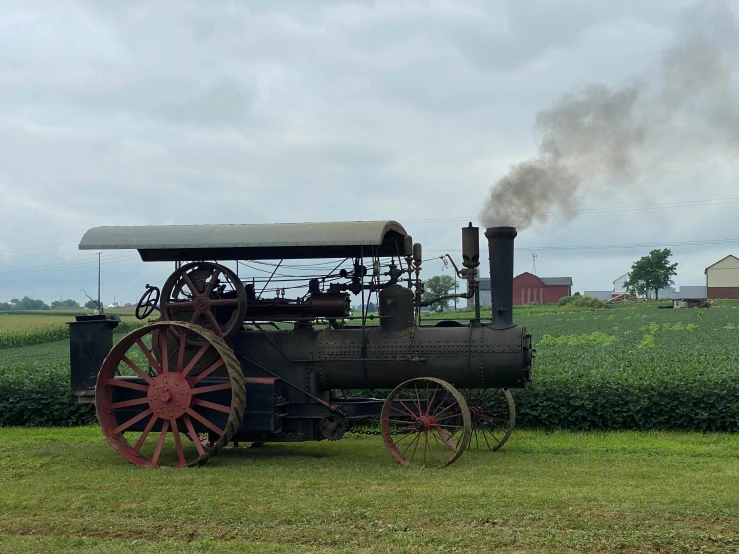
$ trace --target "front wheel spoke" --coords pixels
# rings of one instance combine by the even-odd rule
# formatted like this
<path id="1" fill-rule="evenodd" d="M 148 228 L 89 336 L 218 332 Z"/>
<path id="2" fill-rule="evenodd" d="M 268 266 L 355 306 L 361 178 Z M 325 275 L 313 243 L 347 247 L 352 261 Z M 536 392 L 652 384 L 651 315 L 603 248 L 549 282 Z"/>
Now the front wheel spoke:
<path id="1" fill-rule="evenodd" d="M 414 418 L 414 421 L 418 417 L 412 413 L 407 411 L 401 410 L 391 405 L 391 409 L 401 414 Z"/>
<path id="2" fill-rule="evenodd" d="M 226 382 L 226 383 L 191 389 L 191 394 L 193 395 L 206 393 L 221 390 L 226 390 L 231 388 L 231 382 Z"/>
<path id="3" fill-rule="evenodd" d="M 167 332 L 160 332 L 159 335 L 160 349 L 162 361 L 162 374 L 169 374 L 169 362 L 168 349 Z"/>
<path id="4" fill-rule="evenodd" d="M 166 439 L 167 433 L 169 426 L 169 420 L 164 420 L 162 428 L 160 435 L 154 454 L 153 454 L 151 463 L 152 467 L 157 467 L 159 458 Z"/>
<path id="5" fill-rule="evenodd" d="M 439 448 L 439 452 L 441 456 L 445 463 L 449 463 L 449 460 L 444 454 L 445 447 L 442 444 L 436 434 L 435 434 L 433 429 L 432 428 L 431 433 L 431 434 Z M 448 444 L 447 447 L 448 449 Z"/>
<path id="6" fill-rule="evenodd" d="M 112 430 L 112 435 L 117 435 L 121 432 L 127 429 L 139 421 L 152 414 L 152 409 L 148 408 L 147 409 L 130 419 L 125 422 Z"/>
<path id="7" fill-rule="evenodd" d="M 157 414 L 153 414 L 135 445 L 134 444 L 133 451 L 134 455 L 139 455 L 139 451 L 154 425 L 158 418 Z"/>
<path id="8" fill-rule="evenodd" d="M 199 414 L 190 408 L 186 408 L 186 413 L 199 422 L 207 427 L 212 431 L 220 435 L 224 435 L 224 430 L 220 429 L 214 424 L 210 421 Z"/>
<path id="9" fill-rule="evenodd" d="M 226 406 L 219 404 L 210 402 L 197 398 L 193 400 L 194 405 L 196 405 L 215 410 L 225 413 L 231 413 L 231 406 Z"/>
<path id="10" fill-rule="evenodd" d="M 179 462 L 179 467 L 183 467 L 187 465 L 186 460 L 184 455 L 184 451 L 181 443 L 181 439 L 176 421 L 176 417 L 171 420 L 172 431 Z"/>
<path id="11" fill-rule="evenodd" d="M 429 415 L 429 411 L 431 410 L 433 403 L 440 387 L 437 385 L 431 398 L 428 402 L 426 407 L 426 411 L 425 415 Z M 428 389 L 427 391 L 427 399 L 428 397 Z"/>
<path id="12" fill-rule="evenodd" d="M 399 398 L 396 400 L 406 409 L 407 413 L 415 418 L 419 417 L 417 415 L 413 413 L 412 409 L 409 409 L 407 405 Z M 420 414 L 421 413 L 417 414 L 420 415 Z"/>
<path id="13" fill-rule="evenodd" d="M 190 321 L 192 323 L 197 323 L 202 313 L 201 311 L 196 309 L 193 314 Z"/>
<path id="14" fill-rule="evenodd" d="M 199 437 L 195 430 L 191 418 L 186 413 L 183 417 L 186 427 L 191 438 L 198 452 L 201 457 L 206 454 Z"/>
<path id="15" fill-rule="evenodd" d="M 415 444 L 416 446 L 414 448 L 413 454 L 410 461 L 412 462 L 415 455 L 415 451 L 417 447 L 419 440 L 420 442 L 421 433 L 417 433 L 414 439 L 407 444 L 404 450 L 400 455 L 400 456 L 404 458 L 405 454 L 409 449 L 411 445 Z"/>
<path id="16" fill-rule="evenodd" d="M 140 377 L 145 381 L 150 384 L 150 385 L 154 383 L 150 376 L 139 367 L 133 362 L 124 354 L 121 359 L 127 365 Z"/>
<path id="17" fill-rule="evenodd" d="M 140 337 L 136 337 L 136 343 L 149 362 L 152 368 L 158 373 L 163 373 L 161 368 L 149 349 L 143 342 Z"/>
<path id="18" fill-rule="evenodd" d="M 415 429 L 411 429 L 407 431 L 400 438 L 392 443 L 393 447 L 399 443 L 410 436 L 412 436 Z"/>

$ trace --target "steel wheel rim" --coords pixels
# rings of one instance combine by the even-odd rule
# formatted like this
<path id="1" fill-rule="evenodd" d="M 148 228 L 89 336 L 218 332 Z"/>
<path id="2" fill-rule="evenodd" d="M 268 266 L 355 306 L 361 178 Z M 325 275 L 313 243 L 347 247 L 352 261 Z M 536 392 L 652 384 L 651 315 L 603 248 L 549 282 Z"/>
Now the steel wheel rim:
<path id="1" fill-rule="evenodd" d="M 247 299 L 245 288 L 235 273 L 225 266 L 209 262 L 195 262 L 182 266 L 172 273 L 163 286 L 161 296 L 161 320 L 178 321 L 183 317 L 191 323 L 198 324 L 224 339 L 229 338 L 239 330 L 245 316 Z M 226 285 L 230 285 L 236 294 L 236 298 L 228 299 L 211 298 L 221 277 L 225 277 Z M 223 324 L 218 322 L 214 310 L 228 306 L 235 307 L 228 321 Z M 209 271 L 204 290 L 200 290 L 189 276 L 199 271 Z M 176 298 L 186 289 L 192 297 L 184 300 Z"/>
<path id="2" fill-rule="evenodd" d="M 406 466 L 424 466 L 443 467 L 455 462 L 468 446 L 472 431 L 470 414 L 464 397 L 450 384 L 442 380 L 428 377 L 412 379 L 400 384 L 390 394 L 383 405 L 380 419 L 381 433 L 386 447 L 395 460 Z"/>
<path id="3" fill-rule="evenodd" d="M 514 399 L 508 389 L 497 388 L 499 389 L 468 389 L 464 392 L 470 411 L 472 422 L 472 435 L 469 448 L 477 450 L 497 451 L 505 444 L 511 435 L 515 426 L 516 414 Z"/>
<path id="4" fill-rule="evenodd" d="M 244 377 L 236 358 L 223 340 L 197 325 L 177 322 L 158 322 L 138 329 L 127 335 L 114 347 L 106 358 L 98 375 L 95 401 L 97 417 L 104 435 L 115 450 L 131 463 L 144 467 L 181 467 L 202 465 L 226 446 L 240 425 L 244 409 Z M 168 355 L 157 358 L 147 340 L 156 330 L 178 332 L 180 345 L 185 345 L 189 335 L 199 335 L 203 342 L 198 352 L 201 356 L 213 348 L 218 354 L 218 360 L 199 375 L 191 371 L 200 358 L 184 359 L 185 346 L 169 353 L 165 344 L 159 351 Z M 200 437 L 210 432 L 219 437 L 214 444 L 203 444 Z M 223 372 L 224 367 L 228 375 L 211 382 L 203 381 L 219 371 Z M 159 337 L 166 337 L 169 332 L 159 332 Z M 120 401 L 121 393 L 131 397 Z M 130 375 L 120 375 L 122 369 Z"/>

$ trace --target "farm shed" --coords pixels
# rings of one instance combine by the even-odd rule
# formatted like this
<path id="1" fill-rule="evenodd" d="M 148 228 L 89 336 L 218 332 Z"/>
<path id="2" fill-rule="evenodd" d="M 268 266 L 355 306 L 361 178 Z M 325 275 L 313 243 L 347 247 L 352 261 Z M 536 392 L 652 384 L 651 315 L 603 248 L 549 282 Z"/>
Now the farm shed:
<path id="1" fill-rule="evenodd" d="M 681 286 L 679 292 L 672 293 L 673 308 L 705 307 L 707 304 L 707 287 L 701 286 Z"/>
<path id="2" fill-rule="evenodd" d="M 490 278 L 481 278 L 477 280 L 479 288 L 480 306 L 489 306 L 492 304 L 490 284 Z M 470 308 L 474 307 L 474 298 L 469 298 L 471 299 L 467 299 L 467 307 Z"/>
<path id="3" fill-rule="evenodd" d="M 729 255 L 705 269 L 707 294 L 707 298 L 711 299 L 724 298 L 730 298 L 734 299 L 739 298 L 739 258 Z"/>
<path id="4" fill-rule="evenodd" d="M 539 277 L 528 272 L 524 272 L 514 278 L 513 282 L 514 294 L 514 304 L 525 305 L 533 303 L 548 304 L 555 304 L 563 297 L 571 295 L 572 281 L 572 277 Z"/>

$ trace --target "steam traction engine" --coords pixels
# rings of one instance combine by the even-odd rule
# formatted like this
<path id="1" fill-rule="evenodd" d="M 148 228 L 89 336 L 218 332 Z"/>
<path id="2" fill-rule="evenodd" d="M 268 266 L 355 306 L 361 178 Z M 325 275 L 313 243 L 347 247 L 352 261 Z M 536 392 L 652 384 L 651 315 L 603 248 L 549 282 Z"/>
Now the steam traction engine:
<path id="1" fill-rule="evenodd" d="M 156 309 L 160 316 L 113 344 L 114 317 L 102 315 L 80 316 L 71 326 L 72 387 L 80 402 L 94 402 L 98 419 L 107 440 L 128 461 L 141 466 L 190 466 L 204 463 L 228 444 L 339 439 L 347 431 L 377 427 L 391 455 L 402 464 L 446 465 L 457 460 L 468 446 L 496 451 L 507 440 L 515 424 L 515 408 L 508 388 L 524 387 L 531 377 L 532 351 L 530 334 L 512 322 L 512 296 L 514 227 L 487 228 L 491 272 L 492 320 L 481 321 L 478 296 L 479 228 L 463 227 L 463 269 L 455 272 L 467 281 L 467 292 L 446 297 L 476 298 L 476 314 L 467 321 L 421 321 L 421 308 L 435 301 L 423 301 L 422 250 L 396 221 L 260 225 L 215 225 L 91 228 L 82 239 L 80 249 L 137 249 L 144 262 L 175 262 L 175 269 L 160 289 L 148 285 L 135 311 L 139 319 L 148 319 Z M 387 398 L 359 397 L 357 392 L 384 390 Z M 369 299 L 377 299 L 378 315 L 367 313 Z M 351 297 L 361 301 L 362 310 L 352 313 Z"/>

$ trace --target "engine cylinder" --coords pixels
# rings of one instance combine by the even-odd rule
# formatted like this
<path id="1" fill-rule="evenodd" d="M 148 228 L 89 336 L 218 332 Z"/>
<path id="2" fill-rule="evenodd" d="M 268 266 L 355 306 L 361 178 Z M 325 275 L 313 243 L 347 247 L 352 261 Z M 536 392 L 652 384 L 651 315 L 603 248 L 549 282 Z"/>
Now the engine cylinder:
<path id="1" fill-rule="evenodd" d="M 414 325 L 414 294 L 410 289 L 397 284 L 393 284 L 381 290 L 379 294 L 379 305 L 378 309 L 380 318 L 380 327 L 383 333 L 390 335 L 403 333 Z"/>

